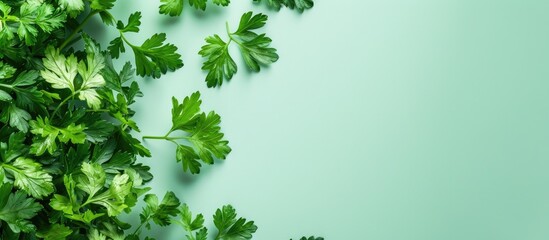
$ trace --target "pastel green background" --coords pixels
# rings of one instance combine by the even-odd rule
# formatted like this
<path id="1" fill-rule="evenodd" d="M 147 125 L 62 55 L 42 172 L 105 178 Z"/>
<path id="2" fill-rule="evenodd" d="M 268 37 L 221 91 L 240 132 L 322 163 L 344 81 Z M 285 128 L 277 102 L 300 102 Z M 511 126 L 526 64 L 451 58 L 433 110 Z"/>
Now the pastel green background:
<path id="1" fill-rule="evenodd" d="M 187 6 L 182 17 L 176 19 L 157 15 L 159 1 L 141 1 L 119 0 L 114 12 L 118 18 L 124 19 L 135 10 L 143 11 L 141 34 L 130 36 L 136 43 L 157 32 L 166 32 L 170 42 L 178 46 L 186 67 L 159 80 L 146 79 L 140 83 L 145 96 L 135 106 L 136 118 L 144 135 L 164 134 L 171 125 L 171 95 L 181 99 L 199 89 L 203 95 L 203 110 L 214 110 L 222 116 L 222 128 L 233 149 L 227 160 L 204 168 L 202 174 L 195 176 L 184 174 L 175 159 L 175 147 L 167 142 L 145 141 L 154 158 L 141 160 L 152 166 L 154 194 L 172 190 L 196 212 L 204 213 L 209 223 L 216 207 L 230 203 L 245 217 L 255 220 L 259 228 L 254 239 L 276 240 L 315 234 L 330 240 L 362 239 L 367 240 L 539 240 L 549 239 L 549 80 L 549 0 L 347 0 L 331 1 L 317 0 L 314 9 L 301 14 L 286 9 L 276 12 L 246 0 L 233 0 L 228 9 L 210 5 L 204 14 Z M 216 89 L 208 89 L 204 83 L 205 73 L 200 70 L 203 59 L 197 54 L 206 36 L 218 33 L 224 37 L 226 20 L 235 29 L 241 14 L 249 10 L 266 13 L 270 17 L 266 29 L 281 57 L 278 62 L 256 74 L 246 70 L 236 48 L 230 49 L 240 68 L 233 80 Z M 175 226 L 152 231 L 158 239 L 184 239 L 181 228 Z M 115 36 L 115 30 L 98 31 L 104 44 Z M 124 218 L 135 222 L 137 214 Z"/>

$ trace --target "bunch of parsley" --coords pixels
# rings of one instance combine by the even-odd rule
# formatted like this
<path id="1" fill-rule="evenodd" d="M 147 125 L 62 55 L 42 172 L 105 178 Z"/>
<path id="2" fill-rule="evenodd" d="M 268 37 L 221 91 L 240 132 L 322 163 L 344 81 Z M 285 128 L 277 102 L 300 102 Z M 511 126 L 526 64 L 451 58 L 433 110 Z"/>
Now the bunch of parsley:
<path id="1" fill-rule="evenodd" d="M 165 33 L 155 34 L 140 44 L 128 41 L 126 34 L 139 32 L 141 12 L 130 14 L 126 22 L 118 20 L 109 12 L 117 0 L 7 0 L 0 3 L 0 239 L 148 239 L 145 229 L 150 229 L 152 225 L 165 226 L 175 223 L 181 226 L 188 240 L 206 240 L 209 234 L 203 214 L 193 215 L 186 204 L 182 204 L 173 192 L 168 192 L 161 198 L 148 192 L 147 182 L 151 181 L 150 167 L 137 161 L 137 157 L 151 157 L 151 152 L 131 133 L 139 131 L 131 106 L 142 94 L 135 76 L 158 78 L 167 72 L 177 70 L 184 65 L 174 44 L 166 43 Z M 172 127 L 165 135 L 144 137 L 165 140 L 177 145 L 175 158 L 182 163 L 183 170 L 195 174 L 199 173 L 202 164 L 213 164 L 215 159 L 224 159 L 231 150 L 219 126 L 221 119 L 215 112 L 201 112 L 200 92 L 196 92 L 180 102 L 173 97 Z M 278 60 L 276 50 L 270 47 L 271 39 L 262 33 L 255 33 L 268 21 L 265 14 L 244 13 L 235 31 L 231 33 L 227 24 L 226 40 L 217 35 L 209 36 L 199 54 L 205 58 L 203 69 L 208 72 L 206 82 L 209 87 L 219 86 L 237 72 L 237 66 L 227 50 L 232 42 L 237 45 L 248 68 L 255 71 Z M 211 232 L 216 239 L 251 239 L 257 228 L 254 222 L 238 216 L 232 206 L 226 205 L 216 211 L 212 219 L 216 229 Z M 121 33 L 104 48 L 81 29 L 96 15 L 105 25 L 114 27 Z M 301 11 L 313 7 L 313 0 L 266 0 L 267 4 L 276 9 L 283 6 Z M 185 0 L 160 0 L 160 13 L 172 16 L 181 15 Z M 133 211 L 138 201 L 144 201 L 145 205 L 140 214 L 140 224 L 135 227 L 118 219 L 120 213 Z M 135 69 L 129 61 L 120 70 L 114 67 L 113 63 L 128 47 L 133 52 Z M 205 10 L 207 0 L 189 0 L 188 4 L 198 10 Z M 213 0 L 214 5 L 229 6 L 230 0 Z M 72 45 L 82 41 L 84 49 L 75 49 Z M 323 238 L 303 237 L 302 240 L 318 240 Z M 171 136 L 178 131 L 184 133 Z"/>

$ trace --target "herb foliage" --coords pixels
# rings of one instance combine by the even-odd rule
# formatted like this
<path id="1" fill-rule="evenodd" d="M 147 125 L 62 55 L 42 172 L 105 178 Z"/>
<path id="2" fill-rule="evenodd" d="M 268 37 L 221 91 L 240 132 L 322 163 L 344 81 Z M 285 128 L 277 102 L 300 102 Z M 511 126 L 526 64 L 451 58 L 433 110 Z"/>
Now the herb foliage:
<path id="1" fill-rule="evenodd" d="M 22 0 L 0 2 L 0 239 L 151 239 L 146 232 L 155 225 L 162 227 L 175 223 L 181 226 L 188 240 L 206 240 L 210 232 L 218 240 L 251 239 L 257 228 L 254 222 L 238 216 L 231 205 L 220 207 L 213 216 L 214 231 L 209 231 L 205 225 L 205 217 L 201 214 L 194 215 L 186 204 L 182 204 L 174 192 L 167 192 L 161 199 L 156 195 L 146 193 L 151 189 L 147 185 L 153 178 L 150 168 L 137 160 L 138 156 L 151 157 L 151 153 L 132 133 L 140 131 L 133 117 L 135 112 L 131 107 L 142 94 L 135 76 L 157 78 L 184 66 L 176 46 L 168 42 L 165 33 L 154 34 L 142 43 L 131 43 L 125 35 L 139 32 L 142 18 L 141 12 L 131 13 L 126 21 L 117 19 L 109 12 L 117 0 Z M 144 137 L 165 140 L 177 145 L 175 157 L 182 165 L 183 171 L 198 175 L 203 164 L 213 164 L 216 159 L 225 159 L 231 150 L 220 128 L 221 117 L 213 111 L 201 112 L 200 92 L 196 92 L 180 101 L 172 97 L 172 127 L 165 135 Z M 237 66 L 227 50 L 232 41 L 237 45 L 249 69 L 259 71 L 261 66 L 276 62 L 279 57 L 274 48 L 270 47 L 271 38 L 255 32 L 266 24 L 267 15 L 248 12 L 243 14 L 236 31 L 230 32 L 227 24 L 227 41 L 216 35 L 206 37 L 206 42 L 199 54 L 206 59 L 203 66 L 207 73 L 206 82 L 209 87 L 219 86 L 237 72 Z M 117 28 L 119 35 L 104 48 L 92 37 L 83 31 L 83 27 L 94 17 L 100 17 L 105 26 Z M 180 16 L 185 3 L 199 10 L 206 10 L 208 0 L 160 0 L 159 13 L 171 16 Z M 283 6 L 301 11 L 313 7 L 312 0 L 278 1 L 268 0 L 268 5 L 277 9 Z M 140 214 L 140 225 L 133 226 L 118 219 L 121 213 L 134 211 L 139 200 L 145 205 Z M 129 61 L 119 70 L 112 63 L 130 48 L 134 56 L 133 66 Z M 230 0 L 212 0 L 213 4 L 228 7 Z M 80 40 L 84 43 L 84 49 L 75 49 L 72 45 Z"/>

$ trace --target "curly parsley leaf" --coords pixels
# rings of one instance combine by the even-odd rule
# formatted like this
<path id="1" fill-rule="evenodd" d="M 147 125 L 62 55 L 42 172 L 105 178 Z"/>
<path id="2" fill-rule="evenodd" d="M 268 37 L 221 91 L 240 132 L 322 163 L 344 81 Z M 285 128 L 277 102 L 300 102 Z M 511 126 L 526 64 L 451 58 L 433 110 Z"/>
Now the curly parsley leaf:
<path id="1" fill-rule="evenodd" d="M 212 87 L 221 86 L 224 80 L 230 80 L 237 71 L 237 66 L 229 52 L 229 46 L 231 42 L 235 42 L 238 46 L 244 60 L 249 69 L 256 72 L 260 71 L 260 66 L 270 64 L 276 62 L 279 57 L 275 49 L 270 47 L 271 39 L 264 34 L 258 34 L 251 31 L 263 27 L 266 23 L 268 17 L 263 14 L 259 14 L 253 15 L 253 12 L 246 12 L 241 18 L 238 29 L 234 32 L 230 34 L 227 26 L 227 33 L 230 39 L 227 43 L 217 35 L 211 36 L 206 38 L 207 44 L 203 46 L 199 52 L 200 55 L 207 59 L 204 63 L 202 69 L 208 71 L 206 79 L 208 87 Z"/>
<path id="2" fill-rule="evenodd" d="M 217 210 L 214 216 L 214 223 L 218 231 L 216 239 L 228 240 L 239 239 L 243 240 L 247 240 L 252 238 L 252 234 L 256 232 L 257 228 L 253 221 L 248 221 L 244 218 L 238 218 L 234 208 L 230 205 L 227 205 Z"/>
<path id="3" fill-rule="evenodd" d="M 23 232 L 30 232 L 35 230 L 36 228 L 29 220 L 36 215 L 42 208 L 42 207 L 39 203 L 35 202 L 33 198 L 27 198 L 25 193 L 21 191 L 16 191 L 12 194 L 12 186 L 8 183 L 3 183 L 0 187 L 0 220 L 6 222 L 12 231 L 16 233 Z"/>

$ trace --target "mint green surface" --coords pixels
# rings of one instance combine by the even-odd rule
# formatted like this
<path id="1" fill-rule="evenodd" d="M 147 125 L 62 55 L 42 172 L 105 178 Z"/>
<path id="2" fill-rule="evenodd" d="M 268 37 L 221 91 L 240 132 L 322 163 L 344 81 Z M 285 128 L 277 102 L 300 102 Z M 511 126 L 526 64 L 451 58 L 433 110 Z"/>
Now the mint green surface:
<path id="1" fill-rule="evenodd" d="M 214 110 L 222 116 L 222 127 L 233 149 L 227 160 L 205 168 L 199 176 L 183 175 L 180 164 L 175 162 L 175 149 L 169 142 L 145 141 L 154 158 L 142 160 L 152 166 L 154 194 L 172 190 L 196 212 L 205 213 L 208 222 L 216 208 L 230 202 L 242 216 L 255 220 L 259 228 L 254 239 L 276 240 L 315 234 L 330 240 L 540 240 L 549 238 L 549 51 L 549 2 L 538 0 L 519 1 L 503 0 L 398 0 L 317 1 L 313 10 L 300 14 L 286 9 L 276 12 L 253 4 L 251 0 L 233 0 L 228 9 L 209 5 L 205 14 L 186 6 L 181 19 L 157 15 L 159 1 L 138 1 L 120 0 L 114 15 L 125 20 L 131 12 L 140 9 L 143 13 L 142 34 L 132 36 L 138 42 L 159 31 L 166 32 L 169 40 L 179 47 L 186 67 L 159 80 L 147 79 L 142 82 L 144 97 L 138 101 L 136 118 L 144 135 L 164 134 L 170 127 L 171 95 L 181 99 L 197 90 L 202 92 L 204 110 Z M 233 54 L 240 68 L 232 81 L 216 89 L 206 89 L 205 74 L 200 69 L 203 60 L 197 53 L 209 34 L 225 34 L 225 20 L 235 29 L 240 15 L 250 9 L 268 14 L 269 20 L 266 29 L 281 57 L 278 62 L 256 74 L 247 71 L 235 47 Z M 184 239 L 181 228 L 175 226 L 154 230 L 157 239 Z M 111 29 L 101 34 L 105 44 L 116 32 Z M 136 215 L 129 215 L 125 220 L 136 221 Z"/>

